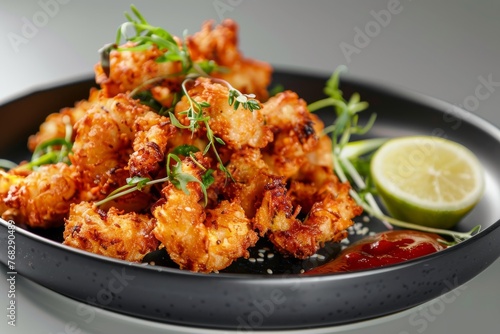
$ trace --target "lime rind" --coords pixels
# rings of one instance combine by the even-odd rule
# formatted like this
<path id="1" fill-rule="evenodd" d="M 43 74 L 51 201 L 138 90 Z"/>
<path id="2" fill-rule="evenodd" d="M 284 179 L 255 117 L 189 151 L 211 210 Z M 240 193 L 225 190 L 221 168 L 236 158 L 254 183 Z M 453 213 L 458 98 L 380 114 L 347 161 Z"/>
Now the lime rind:
<path id="1" fill-rule="evenodd" d="M 391 139 L 381 146 L 374 155 L 371 164 L 371 172 L 373 180 L 382 201 L 387 210 L 393 217 L 418 224 L 433 227 L 449 228 L 453 226 L 467 214 L 478 203 L 484 192 L 484 171 L 477 157 L 468 149 L 460 144 L 443 138 L 427 136 L 413 136 Z M 457 158 L 459 163 L 464 163 L 470 172 L 473 185 L 465 193 L 460 200 L 440 200 L 423 198 L 422 195 L 416 195 L 408 191 L 403 190 L 398 186 L 397 181 L 391 180 L 391 174 L 395 171 L 390 166 L 400 168 L 405 159 L 412 160 L 411 155 L 415 150 L 417 146 L 421 158 L 413 157 L 413 162 L 421 160 L 426 157 L 430 158 L 439 151 L 449 151 L 453 160 Z M 419 166 L 415 163 L 416 173 L 423 173 Z M 427 162 L 423 161 L 422 166 L 426 166 Z"/>

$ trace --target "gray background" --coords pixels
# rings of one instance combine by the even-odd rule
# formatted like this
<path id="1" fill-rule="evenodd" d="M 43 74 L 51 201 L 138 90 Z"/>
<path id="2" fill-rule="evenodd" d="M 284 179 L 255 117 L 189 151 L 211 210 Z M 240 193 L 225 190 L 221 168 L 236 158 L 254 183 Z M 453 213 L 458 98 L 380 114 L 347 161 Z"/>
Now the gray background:
<path id="1" fill-rule="evenodd" d="M 234 18 L 240 26 L 240 47 L 245 56 L 268 61 L 277 68 L 328 75 L 340 64 L 348 65 L 350 76 L 426 94 L 463 107 L 500 127 L 500 68 L 498 64 L 500 53 L 500 2 L 463 0 L 339 1 L 190 0 L 186 1 L 134 1 L 151 23 L 162 26 L 175 35 L 181 35 L 185 28 L 193 34 L 205 19 Z M 106 43 L 114 41 L 116 29 L 123 20 L 123 12 L 127 10 L 131 1 L 0 0 L 0 102 L 45 85 L 70 81 L 91 74 L 98 59 L 97 50 Z M 420 308 L 372 322 L 327 330 L 322 332 L 399 334 L 406 333 L 497 333 L 500 326 L 500 260 L 455 292 L 456 298 L 442 309 L 436 309 L 439 299 Z M 142 333 L 173 332 L 181 330 L 149 323 L 96 310 L 98 316 L 90 323 L 84 322 L 74 311 L 76 303 L 46 291 L 18 276 L 18 325 L 15 329 L 6 326 L 6 319 L 0 321 L 1 333 L 70 333 L 78 329 L 82 333 L 132 333 L 141 328 Z M 411 324 L 416 312 L 431 314 L 425 326 Z M 0 299 L 6 298 L 6 285 L 2 276 Z M 39 25 L 30 30 L 27 26 L 35 23 Z M 392 10 L 391 16 L 379 16 Z M 367 38 L 362 38 L 359 31 L 365 32 Z"/>

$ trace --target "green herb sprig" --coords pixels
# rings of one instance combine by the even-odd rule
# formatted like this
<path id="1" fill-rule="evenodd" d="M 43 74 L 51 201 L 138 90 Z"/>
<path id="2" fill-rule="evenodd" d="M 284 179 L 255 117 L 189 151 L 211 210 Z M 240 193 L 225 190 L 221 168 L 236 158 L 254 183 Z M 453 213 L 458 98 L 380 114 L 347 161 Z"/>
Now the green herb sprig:
<path id="1" fill-rule="evenodd" d="M 228 104 L 234 108 L 236 111 L 240 105 L 244 108 L 252 112 L 255 110 L 261 109 L 260 103 L 255 99 L 255 94 L 243 94 L 237 90 L 233 88 L 229 90 L 228 100 Z"/>
<path id="2" fill-rule="evenodd" d="M 73 131 L 69 116 L 63 116 L 62 121 L 65 127 L 65 138 L 55 138 L 47 140 L 41 143 L 34 149 L 30 161 L 25 164 L 19 165 L 8 160 L 2 159 L 0 161 L 0 168 L 12 169 L 17 168 L 31 170 L 35 170 L 43 165 L 60 163 L 61 162 L 71 165 L 71 162 L 68 155 L 71 153 L 73 145 L 72 139 Z"/>
<path id="3" fill-rule="evenodd" d="M 187 76 L 193 74 L 206 76 L 215 71 L 224 71 L 224 69 L 218 66 L 216 62 L 212 60 L 203 60 L 194 62 L 189 54 L 189 50 L 186 44 L 187 38 L 187 30 L 183 34 L 184 39 L 182 43 L 177 42 L 173 35 L 163 28 L 151 25 L 134 5 L 130 5 L 131 13 L 126 12 L 125 15 L 127 21 L 120 25 L 117 31 L 115 41 L 102 47 L 99 51 L 101 58 L 101 65 L 105 73 L 109 76 L 110 70 L 110 55 L 112 50 L 125 51 L 145 51 L 152 47 L 156 47 L 164 53 L 154 60 L 159 63 L 168 62 L 179 62 L 182 68 L 180 72 L 168 75 L 169 77 L 176 76 Z M 121 47 L 126 42 L 132 42 L 134 46 Z M 153 78 L 154 81 L 166 79 L 163 77 Z"/>
<path id="4" fill-rule="evenodd" d="M 182 145 L 182 147 L 177 147 L 173 152 L 168 154 L 167 157 L 166 170 L 167 176 L 162 178 L 152 180 L 146 177 L 135 177 L 127 178 L 124 186 L 118 188 L 109 194 L 107 197 L 100 201 L 96 202 L 96 206 L 100 206 L 119 197 L 132 193 L 136 191 L 140 191 L 155 184 L 167 182 L 167 181 L 173 184 L 177 189 L 181 189 L 184 193 L 189 194 L 189 190 L 187 188 L 187 183 L 192 182 L 199 183 L 204 196 L 204 205 L 206 206 L 208 202 L 207 189 L 214 181 L 212 169 L 207 169 L 200 164 L 193 155 L 193 152 L 199 151 L 196 147 L 187 145 Z M 197 164 L 196 165 L 204 171 L 200 180 L 194 176 L 182 170 L 182 161 L 179 155 L 175 154 L 181 152 Z M 171 164 L 171 160 L 175 160 L 175 164 Z"/>
<path id="5" fill-rule="evenodd" d="M 149 79 L 134 89 L 129 95 L 140 100 L 144 104 L 149 106 L 155 110 L 161 115 L 168 115 L 173 125 L 181 129 L 189 130 L 194 134 L 200 127 L 204 126 L 208 143 L 203 151 L 203 155 L 207 154 L 210 149 L 218 162 L 218 167 L 229 179 L 233 180 L 232 176 L 225 166 L 217 149 L 217 145 L 225 145 L 224 141 L 219 137 L 215 135 L 210 125 L 210 116 L 205 113 L 204 109 L 209 108 L 210 104 L 206 101 L 198 102 L 189 95 L 186 85 L 198 77 L 208 77 L 213 81 L 224 85 L 229 88 L 228 105 L 237 110 L 240 106 L 252 112 L 261 108 L 260 103 L 255 98 L 255 94 L 243 94 L 229 83 L 223 79 L 211 77 L 211 72 L 226 72 L 226 68 L 218 66 L 214 60 L 193 61 L 186 43 L 187 39 L 187 31 L 184 32 L 184 42 L 180 43 L 167 31 L 160 27 L 152 26 L 134 5 L 130 6 L 132 14 L 124 13 L 128 21 L 119 26 L 116 36 L 115 43 L 106 45 L 100 50 L 101 58 L 101 65 L 108 76 L 110 69 L 110 54 L 112 50 L 123 51 L 143 51 L 156 47 L 164 53 L 157 58 L 155 62 L 180 62 L 182 68 L 181 72 L 168 74 Z M 185 190 L 185 182 L 197 182 L 191 178 L 179 172 L 180 166 L 170 168 L 170 158 L 178 162 L 178 154 L 168 155 L 167 162 L 167 178 L 156 180 L 130 178 L 127 184 L 109 195 L 107 199 L 100 202 L 106 201 L 136 190 L 145 185 L 162 182 L 169 181 Z M 143 88 L 160 81 L 174 77 L 183 78 L 181 85 L 182 91 L 174 97 L 174 101 L 171 108 L 165 108 L 152 96 L 151 92 Z M 174 108 L 182 95 L 186 95 L 189 105 L 188 109 L 179 113 L 185 116 L 190 124 L 184 125 L 178 120 L 174 113 Z M 213 171 L 206 171 L 204 185 L 209 184 Z M 132 42 L 134 46 L 120 47 L 124 42 Z"/>
<path id="6" fill-rule="evenodd" d="M 392 225 L 402 228 L 417 230 L 452 237 L 453 242 L 441 241 L 449 245 L 452 245 L 468 239 L 480 231 L 481 226 L 476 226 L 469 231 L 463 233 L 450 230 L 432 228 L 399 220 L 384 214 L 375 198 L 376 192 L 371 186 L 366 168 L 361 167 L 369 163 L 369 156 L 385 142 L 388 138 L 379 138 L 351 141 L 351 135 L 364 135 L 370 130 L 376 120 L 376 114 L 371 114 L 366 124 L 362 127 L 358 124 L 360 112 L 368 109 L 368 103 L 361 101 L 358 93 L 353 93 L 349 100 L 345 99 L 339 87 L 340 74 L 347 69 L 342 66 L 335 71 L 327 82 L 324 92 L 329 97 L 307 105 L 311 113 L 323 108 L 333 107 L 337 115 L 335 122 L 330 126 L 324 129 L 324 134 L 330 134 L 333 145 L 333 156 L 334 170 L 341 182 L 350 182 L 352 186 L 350 192 L 351 197 L 370 215 L 380 220 L 389 229 L 393 229 Z"/>

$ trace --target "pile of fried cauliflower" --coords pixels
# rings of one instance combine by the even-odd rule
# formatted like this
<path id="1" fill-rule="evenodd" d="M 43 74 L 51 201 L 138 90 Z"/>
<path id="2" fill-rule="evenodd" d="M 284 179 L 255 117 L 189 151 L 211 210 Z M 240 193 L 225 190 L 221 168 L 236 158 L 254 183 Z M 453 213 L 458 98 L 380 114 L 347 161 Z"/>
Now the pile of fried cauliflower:
<path id="1" fill-rule="evenodd" d="M 209 75 L 182 75 L 182 61 L 158 62 L 166 50 L 155 45 L 139 50 L 129 41 L 111 50 L 106 65 L 101 60 L 95 67 L 95 78 L 99 88 L 92 88 L 87 99 L 49 115 L 36 134 L 29 137 L 28 146 L 32 152 L 46 141 L 67 137 L 70 126 L 72 147 L 68 155 L 69 162 L 48 163 L 29 169 L 25 161 L 17 167 L 0 172 L 0 210 L 2 217 L 33 228 L 64 227 L 64 244 L 93 253 L 139 263 L 147 253 L 164 248 L 181 269 L 202 272 L 217 272 L 227 267 L 236 259 L 249 256 L 249 249 L 261 238 L 267 238 L 279 252 L 298 258 L 308 258 L 326 243 L 339 241 L 347 236 L 346 230 L 362 210 L 349 195 L 350 185 L 339 181 L 333 171 L 331 139 L 322 133 L 324 125 L 318 116 L 309 112 L 305 101 L 294 92 L 285 90 L 269 97 L 268 89 L 271 82 L 272 67 L 267 63 L 243 57 L 238 48 L 238 25 L 229 19 L 221 23 L 205 22 L 199 32 L 176 39 L 180 48 L 188 54 L 193 64 L 210 62 L 217 65 Z M 109 200 L 110 194 L 129 184 L 132 180 L 145 180 L 140 187 Z M 166 112 L 159 112 L 136 96 L 145 93 Z M 229 103 L 231 91 L 240 93 L 239 104 Z M 246 108 L 244 104 L 250 98 L 259 108 Z"/>

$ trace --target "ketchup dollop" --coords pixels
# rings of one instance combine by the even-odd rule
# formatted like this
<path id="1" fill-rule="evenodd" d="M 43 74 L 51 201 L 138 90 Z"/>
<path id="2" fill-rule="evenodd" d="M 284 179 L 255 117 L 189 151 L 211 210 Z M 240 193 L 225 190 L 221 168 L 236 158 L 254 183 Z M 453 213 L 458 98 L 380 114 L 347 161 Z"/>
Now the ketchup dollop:
<path id="1" fill-rule="evenodd" d="M 439 251 L 446 248 L 446 245 L 438 241 L 441 237 L 436 234 L 429 233 L 411 230 L 392 230 L 383 232 L 365 238 L 352 244 L 346 248 L 332 261 L 305 272 L 305 274 L 315 274 L 345 272 L 349 272 L 366 269 L 370 269 L 398 263 L 413 259 Z"/>

